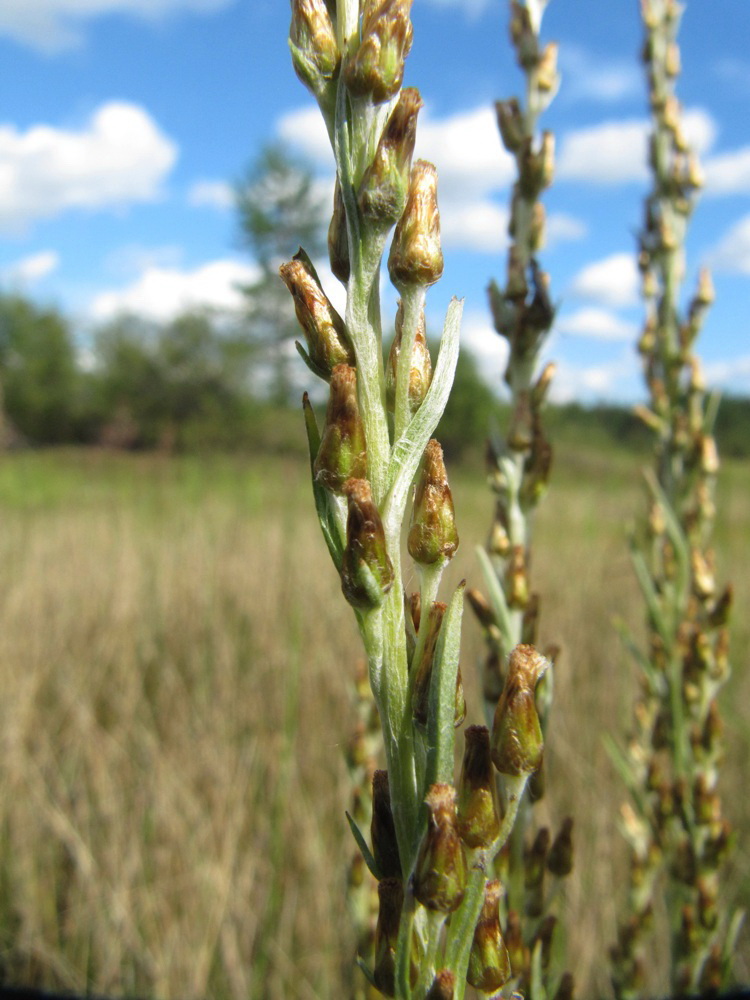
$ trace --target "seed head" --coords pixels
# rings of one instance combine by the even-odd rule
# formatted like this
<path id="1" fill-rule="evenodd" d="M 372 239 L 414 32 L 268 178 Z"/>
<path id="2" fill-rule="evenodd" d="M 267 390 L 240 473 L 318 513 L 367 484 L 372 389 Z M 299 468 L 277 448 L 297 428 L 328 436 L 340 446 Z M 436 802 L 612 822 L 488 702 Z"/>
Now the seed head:
<path id="1" fill-rule="evenodd" d="M 418 410 L 428 391 L 432 376 L 432 365 L 426 338 L 424 310 L 422 311 L 417 327 L 413 345 L 411 366 L 409 372 L 409 383 L 408 392 L 409 410 L 412 415 Z M 394 412 L 395 404 L 398 366 L 402 342 L 404 309 L 402 303 L 399 299 L 395 328 L 395 335 L 389 354 L 388 364 L 386 370 L 386 398 L 389 411 Z"/>
<path id="2" fill-rule="evenodd" d="M 394 579 L 393 565 L 387 552 L 383 524 L 378 510 L 373 501 L 369 481 L 362 479 L 348 479 L 342 488 L 348 500 L 347 539 L 341 566 L 342 590 L 349 603 L 362 610 L 372 610 L 381 604 L 392 587 Z"/>
<path id="3" fill-rule="evenodd" d="M 482 910 L 474 932 L 467 973 L 467 982 L 482 993 L 495 994 L 511 978 L 512 972 L 507 948 L 503 939 L 499 916 L 499 906 L 503 890 L 501 884 L 497 879 L 486 883 Z"/>
<path id="4" fill-rule="evenodd" d="M 356 369 L 344 364 L 335 366 L 331 375 L 329 400 L 324 431 L 313 469 L 316 479 L 332 492 L 342 494 L 345 481 L 351 478 L 362 479 L 366 476 L 366 448 L 364 427 L 361 419 L 357 400 Z"/>
<path id="5" fill-rule="evenodd" d="M 494 717 L 491 740 L 493 762 L 501 773 L 511 776 L 531 775 L 541 765 L 544 746 L 540 722 L 535 703 L 535 687 L 549 665 L 548 661 L 531 645 L 519 645 L 511 652 L 505 684 Z"/>
<path id="6" fill-rule="evenodd" d="M 425 799 L 428 809 L 427 829 L 419 851 L 414 874 L 414 894 L 417 900 L 429 909 L 448 914 L 457 909 L 463 898 L 467 875 L 467 865 L 463 847 L 458 833 L 455 801 L 456 795 L 454 787 L 447 784 L 433 784 Z"/>
<path id="7" fill-rule="evenodd" d="M 408 195 L 405 209 L 396 227 L 388 261 L 390 277 L 394 285 L 401 291 L 410 286 L 430 286 L 441 277 L 443 270 L 443 257 L 440 241 L 440 224 L 437 200 L 437 171 L 432 164 L 418 159 L 412 168 Z"/>
<path id="8" fill-rule="evenodd" d="M 361 216 L 365 219 L 389 228 L 399 220 L 404 209 L 408 192 L 412 157 L 416 138 L 417 116 L 423 102 L 416 88 L 406 88 L 402 92 L 381 136 L 374 158 L 363 175 L 358 194 L 358 203 Z"/>
<path id="9" fill-rule="evenodd" d="M 353 96 L 368 97 L 376 104 L 380 104 L 394 96 L 402 86 L 404 63 L 412 44 L 413 30 L 410 18 L 411 0 L 365 0 L 360 43 L 353 55 L 345 64 L 344 75 L 348 89 Z"/>
<path id="10" fill-rule="evenodd" d="M 320 377 L 329 380 L 333 369 L 337 364 L 355 365 L 354 351 L 343 320 L 323 291 L 314 267 L 302 249 L 290 261 L 280 267 L 280 274 L 293 296 L 296 314 L 306 339 L 311 365 Z"/>
<path id="11" fill-rule="evenodd" d="M 460 835 L 467 846 L 473 848 L 489 846 L 497 836 L 500 828 L 500 814 L 495 777 L 492 765 L 489 729 L 484 726 L 469 726 L 465 733 L 465 748 L 458 794 L 458 824 Z"/>
<path id="12" fill-rule="evenodd" d="M 443 460 L 442 448 L 437 440 L 431 439 L 426 447 L 421 473 L 416 488 L 408 540 L 408 552 L 417 563 L 430 565 L 442 560 L 449 560 L 456 551 L 459 541 L 456 527 L 453 500 Z"/>

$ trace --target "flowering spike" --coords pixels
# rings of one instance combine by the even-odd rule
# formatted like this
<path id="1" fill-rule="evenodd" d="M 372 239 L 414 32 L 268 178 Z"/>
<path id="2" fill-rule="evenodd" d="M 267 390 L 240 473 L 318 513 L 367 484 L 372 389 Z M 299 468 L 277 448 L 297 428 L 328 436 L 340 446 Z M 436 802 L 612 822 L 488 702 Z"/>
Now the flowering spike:
<path id="1" fill-rule="evenodd" d="M 346 598 L 354 607 L 364 610 L 371 610 L 380 605 L 391 588 L 394 578 L 393 566 L 387 552 L 383 524 L 378 510 L 373 501 L 369 481 L 361 479 L 348 479 L 342 489 L 348 500 L 347 539 L 343 555 L 341 571 L 342 589 Z"/>
<path id="2" fill-rule="evenodd" d="M 363 479 L 366 473 L 366 452 L 365 435 L 357 403 L 356 370 L 348 365 L 342 364 L 334 366 L 330 382 L 330 396 L 327 410 L 325 427 L 320 446 L 313 468 L 316 479 L 333 492 L 342 494 L 345 481 L 350 478 Z"/>
<path id="3" fill-rule="evenodd" d="M 437 200 L 437 171 L 432 164 L 418 159 L 412 168 L 409 191 L 405 209 L 396 227 L 388 262 L 390 276 L 393 283 L 401 292 L 412 286 L 430 286 L 440 278 L 443 272 L 443 256 L 440 241 L 440 224 Z"/>
<path id="4" fill-rule="evenodd" d="M 449 784 L 433 784 L 425 799 L 428 809 L 427 829 L 420 848 L 414 872 L 414 896 L 428 909 L 448 914 L 457 909 L 463 898 L 467 877 L 467 864 L 457 826 L 455 789 Z"/>
<path id="5" fill-rule="evenodd" d="M 294 300 L 296 315 L 306 338 L 311 366 L 320 377 L 328 381 L 336 364 L 355 364 L 354 352 L 344 322 L 323 291 L 314 268 L 306 254 L 301 249 L 291 261 L 280 266 L 280 275 L 289 289 Z"/>
<path id="6" fill-rule="evenodd" d="M 442 448 L 437 440 L 431 439 L 426 447 L 421 473 L 416 489 L 408 540 L 408 552 L 417 563 L 428 565 L 452 558 L 458 546 L 459 541 L 455 521 L 453 501 L 443 459 Z"/>
<path id="7" fill-rule="evenodd" d="M 491 741 L 493 761 L 499 772 L 511 776 L 531 775 L 541 765 L 544 747 L 541 727 L 535 703 L 535 686 L 549 665 L 548 661 L 531 645 L 519 645 L 511 652 L 505 685 L 494 716 Z"/>

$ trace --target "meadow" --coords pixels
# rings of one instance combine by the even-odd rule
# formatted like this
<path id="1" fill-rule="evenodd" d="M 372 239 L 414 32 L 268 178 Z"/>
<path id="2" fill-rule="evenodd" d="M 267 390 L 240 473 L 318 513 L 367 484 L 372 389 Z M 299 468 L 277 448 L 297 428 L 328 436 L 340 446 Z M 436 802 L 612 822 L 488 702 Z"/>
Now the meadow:
<path id="1" fill-rule="evenodd" d="M 303 1000 L 352 996 L 353 936 L 345 908 L 345 869 L 355 848 L 343 817 L 351 796 L 344 757 L 355 719 L 353 678 L 362 647 L 314 518 L 306 462 L 294 457 L 190 457 L 63 450 L 7 454 L 0 467 L 0 982 L 113 996 Z M 627 738 L 635 680 L 613 623 L 619 616 L 639 631 L 642 612 L 625 542 L 625 525 L 643 508 L 639 458 L 615 447 L 564 441 L 559 446 L 551 487 L 536 524 L 533 579 L 542 596 L 542 643 L 561 644 L 549 741 L 546 810 L 555 824 L 567 813 L 575 817 L 576 867 L 566 895 L 569 960 L 580 997 L 608 996 L 606 952 L 615 935 L 618 887 L 624 887 L 626 850 L 616 828 L 623 788 L 604 751 L 603 734 Z M 725 889 L 728 906 L 750 899 L 750 801 L 745 791 L 749 742 L 750 465 L 728 462 L 720 474 L 717 541 L 720 578 L 734 580 L 733 677 L 722 696 L 726 750 L 722 792 L 727 814 L 738 833 Z M 449 575 L 482 587 L 473 547 L 484 542 L 492 505 L 478 461 L 450 472 L 462 541 Z M 466 612 L 462 664 L 471 721 L 479 721 L 478 674 L 484 645 L 470 612 Z M 737 975 L 750 982 L 750 937 L 745 930 L 737 960 Z M 654 954 L 654 990 L 660 990 L 659 953 Z"/>

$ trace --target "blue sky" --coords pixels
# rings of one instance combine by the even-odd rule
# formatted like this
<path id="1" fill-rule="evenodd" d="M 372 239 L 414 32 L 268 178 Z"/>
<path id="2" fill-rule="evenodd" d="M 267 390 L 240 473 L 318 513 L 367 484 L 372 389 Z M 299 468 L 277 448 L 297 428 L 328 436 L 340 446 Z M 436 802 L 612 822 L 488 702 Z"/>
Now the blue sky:
<path id="1" fill-rule="evenodd" d="M 289 16 L 287 0 L 1 0 L 0 16 L 0 286 L 64 308 L 84 330 L 126 308 L 163 320 L 190 305 L 234 306 L 238 300 L 235 285 L 252 274 L 253 261 L 240 249 L 230 187 L 265 143 L 282 138 L 312 160 L 324 191 L 331 186 L 332 162 L 313 101 L 292 73 L 286 42 Z M 633 250 L 647 178 L 644 165 L 646 119 L 637 0 L 550 0 L 542 27 L 545 39 L 559 41 L 562 87 L 542 123 L 557 134 L 557 180 L 546 198 L 551 241 L 542 256 L 561 308 L 547 354 L 558 363 L 557 398 L 628 400 L 642 395 L 634 343 L 640 318 Z M 511 166 L 494 126 L 493 100 L 517 93 L 521 82 L 507 39 L 506 0 L 414 0 L 414 43 L 404 82 L 419 87 L 426 105 L 420 117 L 417 154 L 437 163 L 446 265 L 444 277 L 428 295 L 428 322 L 436 330 L 450 296 L 465 297 L 464 345 L 478 355 L 488 382 L 500 386 L 504 346 L 491 329 L 484 290 L 491 276 L 502 277 Z M 691 281 L 702 263 L 712 267 L 718 296 L 699 344 L 709 381 L 734 392 L 750 392 L 750 117 L 750 4 L 736 0 L 689 1 L 680 34 L 684 68 L 679 87 L 690 135 L 700 153 L 708 184 L 691 223 L 688 270 Z M 384 298 L 392 309 L 396 293 L 386 287 Z M 326 287 L 333 297 L 340 289 L 331 277 Z"/>

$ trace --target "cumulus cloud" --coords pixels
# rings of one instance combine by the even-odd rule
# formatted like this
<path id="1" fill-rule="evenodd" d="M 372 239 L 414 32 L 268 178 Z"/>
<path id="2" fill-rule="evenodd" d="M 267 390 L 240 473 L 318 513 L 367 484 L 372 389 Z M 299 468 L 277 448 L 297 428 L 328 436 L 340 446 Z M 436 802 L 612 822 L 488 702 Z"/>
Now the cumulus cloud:
<path id="1" fill-rule="evenodd" d="M 550 392 L 551 399 L 558 403 L 577 402 L 597 402 L 602 400 L 623 402 L 630 402 L 642 395 L 641 379 L 634 352 L 630 350 L 613 360 L 593 365 L 578 366 L 566 361 L 559 361 Z"/>
<path id="2" fill-rule="evenodd" d="M 750 215 L 746 215 L 734 224 L 711 252 L 709 258 L 711 265 L 718 269 L 730 272 L 750 275 Z"/>
<path id="3" fill-rule="evenodd" d="M 575 276 L 570 287 L 570 294 L 612 308 L 628 307 L 637 304 L 639 297 L 640 280 L 633 253 L 616 253 L 586 266 Z"/>
<path id="4" fill-rule="evenodd" d="M 647 143 L 651 125 L 644 119 L 629 119 L 603 123 L 569 132 L 563 138 L 558 159 L 557 174 L 561 180 L 580 181 L 602 185 L 613 185 L 644 181 L 648 178 L 647 161 Z M 683 118 L 686 135 L 698 154 L 705 154 L 714 143 L 717 129 L 713 118 L 704 109 L 688 109 Z"/>
<path id="5" fill-rule="evenodd" d="M 170 15 L 184 12 L 209 13 L 229 5 L 234 0 L 3 0 L 0 4 L 0 35 L 42 51 L 53 52 L 81 44 L 86 22 L 98 16 L 110 14 L 126 14 L 153 21 Z"/>
<path id="6" fill-rule="evenodd" d="M 556 322 L 555 326 L 557 331 L 571 335 L 609 341 L 632 341 L 636 335 L 637 329 L 635 325 L 624 320 L 612 311 L 597 307 L 584 307 L 561 317 Z"/>
<path id="7" fill-rule="evenodd" d="M 477 17 L 490 7 L 491 0 L 427 0 L 435 7 L 446 9 L 456 8 L 462 10 L 471 17 Z"/>
<path id="8" fill-rule="evenodd" d="M 469 309 L 464 311 L 461 326 L 461 349 L 470 352 L 476 360 L 479 373 L 490 386 L 496 389 L 500 387 L 507 363 L 509 349 L 507 340 L 496 333 L 487 311 Z"/>
<path id="9" fill-rule="evenodd" d="M 23 132 L 10 125 L 0 126 L 0 231 L 21 231 L 37 220 L 56 216 L 70 209 L 94 209 L 122 207 L 134 202 L 152 201 L 159 196 L 161 184 L 177 159 L 177 147 L 160 129 L 144 109 L 130 103 L 112 102 L 100 106 L 80 130 L 61 129 L 45 125 L 36 125 Z"/>
<path id="10" fill-rule="evenodd" d="M 46 277 L 58 269 L 60 261 L 58 253 L 49 249 L 32 255 L 26 256 L 0 269 L 0 278 L 12 286 L 28 286 Z"/>
<path id="11" fill-rule="evenodd" d="M 613 103 L 634 96 L 640 96 L 643 86 L 641 73 L 638 67 L 631 62 L 614 60 L 598 61 L 594 54 L 574 44 L 565 44 L 560 49 L 560 65 L 564 81 L 561 97 L 568 101 L 583 101 L 602 104 Z"/>
<path id="12" fill-rule="evenodd" d="M 235 203 L 235 194 L 232 185 L 222 181 L 213 181 L 205 180 L 194 183 L 190 188 L 187 195 L 188 205 L 195 207 L 207 207 L 222 210 L 231 209 Z"/>
<path id="13" fill-rule="evenodd" d="M 159 322 L 165 322 L 188 310 L 201 309 L 233 311 L 242 307 L 243 297 L 237 286 L 257 279 L 257 269 L 250 265 L 228 259 L 213 261 L 191 270 L 156 266 L 148 267 L 134 282 L 123 288 L 101 292 L 91 301 L 88 312 L 94 321 L 107 321 L 124 312 Z"/>
<path id="14" fill-rule="evenodd" d="M 706 179 L 705 193 L 709 195 L 720 195 L 745 194 L 750 192 L 750 146 L 745 146 L 738 150 L 726 153 L 718 154 L 705 161 L 704 167 Z"/>

